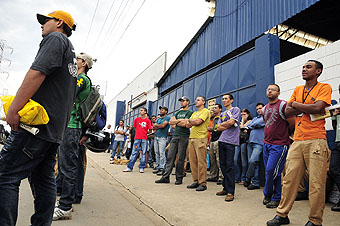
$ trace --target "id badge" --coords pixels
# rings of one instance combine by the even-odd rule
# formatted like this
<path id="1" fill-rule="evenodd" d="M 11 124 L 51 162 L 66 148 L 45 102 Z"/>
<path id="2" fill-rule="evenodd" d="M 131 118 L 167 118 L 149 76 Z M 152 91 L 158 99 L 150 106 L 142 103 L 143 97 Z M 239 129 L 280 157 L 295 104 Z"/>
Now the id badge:
<path id="1" fill-rule="evenodd" d="M 296 116 L 298 117 L 302 117 L 303 115 L 303 113 L 301 113 Z"/>

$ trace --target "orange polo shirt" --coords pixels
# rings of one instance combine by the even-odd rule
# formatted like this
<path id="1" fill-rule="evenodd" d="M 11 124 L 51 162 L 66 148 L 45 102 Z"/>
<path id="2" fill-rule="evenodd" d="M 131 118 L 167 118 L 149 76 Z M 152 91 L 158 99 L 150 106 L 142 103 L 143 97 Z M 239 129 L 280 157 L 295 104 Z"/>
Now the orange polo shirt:
<path id="1" fill-rule="evenodd" d="M 294 136 L 294 141 L 308 140 L 315 139 L 324 139 L 326 140 L 325 119 L 319 120 L 312 122 L 309 114 L 304 113 L 302 117 L 296 117 L 295 131 Z M 331 97 L 332 89 L 330 85 L 326 83 L 322 83 L 318 82 L 316 86 L 309 92 L 307 89 L 304 89 L 304 85 L 296 87 L 289 101 L 287 102 L 291 103 L 295 101 L 299 103 L 303 103 L 303 92 L 306 99 L 304 104 L 313 104 L 318 101 L 324 101 L 328 106 L 331 105 Z M 308 91 L 309 95 L 307 97 Z"/>

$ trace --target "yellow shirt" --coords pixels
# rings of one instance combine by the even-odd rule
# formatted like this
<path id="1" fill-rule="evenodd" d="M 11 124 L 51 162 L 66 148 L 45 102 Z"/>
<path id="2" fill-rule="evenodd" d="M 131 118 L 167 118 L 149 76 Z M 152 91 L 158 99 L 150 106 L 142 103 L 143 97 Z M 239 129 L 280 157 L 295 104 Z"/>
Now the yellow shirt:
<path id="1" fill-rule="evenodd" d="M 204 121 L 201 125 L 192 127 L 190 133 L 190 137 L 188 138 L 207 138 L 208 135 L 207 134 L 208 127 L 210 116 L 210 112 L 208 109 L 204 108 L 200 110 L 195 112 L 194 112 L 190 118 L 191 119 L 196 119 L 200 118 L 201 119 Z"/>

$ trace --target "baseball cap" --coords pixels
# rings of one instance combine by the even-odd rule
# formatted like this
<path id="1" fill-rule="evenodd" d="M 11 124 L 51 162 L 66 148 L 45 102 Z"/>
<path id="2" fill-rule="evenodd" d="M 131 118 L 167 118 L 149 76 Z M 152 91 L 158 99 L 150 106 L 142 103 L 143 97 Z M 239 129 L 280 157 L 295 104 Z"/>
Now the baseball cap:
<path id="1" fill-rule="evenodd" d="M 186 96 L 182 96 L 182 97 L 177 100 L 180 101 L 189 101 L 190 103 L 190 99 Z"/>
<path id="2" fill-rule="evenodd" d="M 89 55 L 85 53 L 81 52 L 82 53 L 77 54 L 76 58 L 77 58 L 81 59 L 85 61 L 89 69 L 91 69 L 93 65 L 93 61 L 94 62 L 97 60 L 95 59 L 94 59 Z"/>
<path id="3" fill-rule="evenodd" d="M 161 106 L 160 105 L 159 110 L 163 109 L 167 111 L 168 113 L 168 108 L 164 106 L 163 107 Z"/>
<path id="4" fill-rule="evenodd" d="M 64 11 L 60 10 L 57 10 L 50 13 L 48 15 L 38 14 L 37 15 L 38 22 L 43 25 L 46 21 L 46 19 L 56 19 L 61 20 L 71 29 L 75 31 L 76 27 L 73 17 L 68 13 Z"/>

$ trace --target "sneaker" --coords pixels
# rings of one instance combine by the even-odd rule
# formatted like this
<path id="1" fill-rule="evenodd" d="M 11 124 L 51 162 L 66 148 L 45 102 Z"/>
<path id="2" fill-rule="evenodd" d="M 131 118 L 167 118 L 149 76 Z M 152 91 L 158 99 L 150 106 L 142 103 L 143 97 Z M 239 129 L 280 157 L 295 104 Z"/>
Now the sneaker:
<path id="1" fill-rule="evenodd" d="M 195 189 L 200 185 L 196 182 L 192 183 L 192 184 L 187 186 L 188 189 L 194 189 L 195 187 Z"/>
<path id="2" fill-rule="evenodd" d="M 110 161 L 114 161 L 114 157 L 113 159 L 111 156 Z"/>
<path id="3" fill-rule="evenodd" d="M 249 181 L 245 181 L 243 185 L 245 186 L 243 187 L 247 187 L 251 184 L 250 183 Z"/>
<path id="4" fill-rule="evenodd" d="M 224 196 L 228 194 L 227 191 L 223 190 L 220 191 L 215 194 L 218 196 Z"/>
<path id="5" fill-rule="evenodd" d="M 60 220 L 71 220 L 72 218 L 72 209 L 65 211 L 57 207 L 54 210 L 53 217 L 53 221 Z"/>
<path id="6" fill-rule="evenodd" d="M 261 189 L 260 188 L 260 186 L 255 185 L 251 184 L 246 188 L 249 190 Z"/>
<path id="7" fill-rule="evenodd" d="M 144 173 L 144 169 L 139 169 L 140 174 L 141 173 Z"/>
<path id="8" fill-rule="evenodd" d="M 271 197 L 267 197 L 265 196 L 263 200 L 263 205 L 267 205 L 271 200 Z"/>
<path id="9" fill-rule="evenodd" d="M 155 183 L 170 183 L 170 182 L 169 178 L 163 178 L 163 177 L 160 179 L 155 181 Z"/>
<path id="10" fill-rule="evenodd" d="M 332 211 L 340 212 L 340 202 L 336 205 L 335 205 L 332 207 L 331 208 Z"/>
<path id="11" fill-rule="evenodd" d="M 182 180 L 176 180 L 175 183 L 175 185 L 181 185 L 182 184 Z"/>
<path id="12" fill-rule="evenodd" d="M 127 168 L 122 171 L 124 172 L 131 172 L 132 170 L 131 169 L 127 167 Z"/>
<path id="13" fill-rule="evenodd" d="M 230 193 L 229 192 L 226 196 L 225 200 L 226 202 L 230 202 L 234 200 L 234 195 Z"/>
<path id="14" fill-rule="evenodd" d="M 309 221 L 304 225 L 307 226 L 323 226 L 321 225 L 317 225 L 313 223 L 310 221 Z"/>
<path id="15" fill-rule="evenodd" d="M 277 208 L 279 204 L 279 201 L 270 201 L 270 202 L 266 204 L 266 208 Z"/>
<path id="16" fill-rule="evenodd" d="M 157 173 L 156 175 L 158 176 L 162 176 L 164 174 L 164 170 L 160 169 Z"/>
<path id="17" fill-rule="evenodd" d="M 290 221 L 287 215 L 287 217 L 282 217 L 277 215 L 271 220 L 267 221 L 267 226 L 276 226 L 285 225 L 290 223 Z"/>
<path id="18" fill-rule="evenodd" d="M 152 173 L 155 174 L 157 174 L 159 171 L 159 169 L 154 169 Z"/>
<path id="19" fill-rule="evenodd" d="M 203 191 L 207 190 L 207 186 L 205 185 L 199 185 L 196 189 L 196 191 Z"/>

